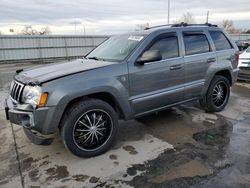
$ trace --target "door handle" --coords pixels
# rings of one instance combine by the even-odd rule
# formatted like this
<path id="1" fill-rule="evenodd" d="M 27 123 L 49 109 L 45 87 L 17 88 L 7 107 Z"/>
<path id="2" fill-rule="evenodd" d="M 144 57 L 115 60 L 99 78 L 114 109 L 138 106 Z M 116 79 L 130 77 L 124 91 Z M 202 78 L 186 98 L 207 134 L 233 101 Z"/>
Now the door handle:
<path id="1" fill-rule="evenodd" d="M 176 64 L 178 65 L 174 65 L 170 67 L 170 70 L 177 70 L 182 68 L 182 65 L 180 64 Z"/>
<path id="2" fill-rule="evenodd" d="M 207 58 L 207 63 L 211 63 L 216 61 L 216 58 L 209 58 L 208 60 Z"/>

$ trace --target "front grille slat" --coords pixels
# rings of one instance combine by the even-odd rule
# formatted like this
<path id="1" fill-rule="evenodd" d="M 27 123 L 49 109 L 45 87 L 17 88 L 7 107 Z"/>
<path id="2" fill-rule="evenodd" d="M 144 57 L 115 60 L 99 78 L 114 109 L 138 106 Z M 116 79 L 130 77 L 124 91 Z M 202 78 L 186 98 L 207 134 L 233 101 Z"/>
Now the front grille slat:
<path id="1" fill-rule="evenodd" d="M 14 82 L 13 90 L 12 88 L 11 96 L 14 97 L 14 94 L 17 86 Z"/>
<path id="2" fill-rule="evenodd" d="M 17 101 L 21 101 L 21 98 L 24 86 L 22 86 L 24 85 L 20 86 L 20 88 L 18 96 Z"/>
<path id="3" fill-rule="evenodd" d="M 14 81 L 13 88 L 12 86 L 10 94 L 12 98 L 12 99 L 18 102 L 21 102 L 21 96 L 23 91 L 24 85 L 16 81 Z"/>
<path id="4" fill-rule="evenodd" d="M 19 91 L 20 85 L 17 85 L 16 89 L 14 93 L 14 99 L 17 100 L 18 93 Z"/>
<path id="5" fill-rule="evenodd" d="M 16 96 L 16 92 L 18 87 L 18 85 L 16 85 L 13 92 L 13 97 L 16 101 L 16 97 L 14 96 Z"/>

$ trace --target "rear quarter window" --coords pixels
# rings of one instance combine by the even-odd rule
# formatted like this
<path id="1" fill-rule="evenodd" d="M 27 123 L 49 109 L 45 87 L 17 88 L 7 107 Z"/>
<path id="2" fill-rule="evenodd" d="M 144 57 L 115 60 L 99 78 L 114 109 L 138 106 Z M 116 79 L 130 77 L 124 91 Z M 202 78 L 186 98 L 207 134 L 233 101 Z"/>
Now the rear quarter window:
<path id="1" fill-rule="evenodd" d="M 216 50 L 217 51 L 229 49 L 232 49 L 233 48 L 227 37 L 220 31 L 209 31 L 210 34 L 215 46 Z"/>

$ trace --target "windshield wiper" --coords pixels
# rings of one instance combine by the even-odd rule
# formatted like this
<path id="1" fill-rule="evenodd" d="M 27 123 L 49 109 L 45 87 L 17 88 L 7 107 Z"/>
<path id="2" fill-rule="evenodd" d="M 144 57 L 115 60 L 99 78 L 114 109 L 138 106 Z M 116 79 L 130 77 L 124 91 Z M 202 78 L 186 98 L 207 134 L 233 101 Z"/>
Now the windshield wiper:
<path id="1" fill-rule="evenodd" d="M 87 59 L 91 59 L 99 61 L 99 60 L 103 60 L 96 57 L 87 57 Z"/>

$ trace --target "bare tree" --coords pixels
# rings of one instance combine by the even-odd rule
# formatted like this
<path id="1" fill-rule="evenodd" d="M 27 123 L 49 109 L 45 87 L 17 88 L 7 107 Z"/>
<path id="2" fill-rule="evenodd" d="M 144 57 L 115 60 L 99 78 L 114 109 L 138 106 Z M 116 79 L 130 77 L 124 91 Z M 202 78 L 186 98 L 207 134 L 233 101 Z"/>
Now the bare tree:
<path id="1" fill-rule="evenodd" d="M 233 21 L 231 20 L 223 20 L 222 22 L 222 26 L 225 30 L 229 30 L 233 28 Z"/>
<path id="2" fill-rule="evenodd" d="M 40 29 L 42 30 L 38 31 L 35 29 L 30 25 L 29 26 L 25 26 L 21 33 L 21 34 L 28 35 L 46 35 L 51 34 L 50 28 L 47 26 Z"/>
<path id="3" fill-rule="evenodd" d="M 184 14 L 183 15 L 178 21 L 177 19 L 177 23 L 181 23 L 182 22 L 190 24 L 192 24 L 196 23 L 195 19 L 192 13 L 188 12 Z"/>
<path id="4" fill-rule="evenodd" d="M 37 35 L 38 34 L 37 30 L 33 29 L 31 25 L 27 25 L 29 26 L 25 26 L 24 28 L 21 32 L 22 34 L 27 35 Z"/>
<path id="5" fill-rule="evenodd" d="M 246 32 L 244 31 L 246 30 L 234 27 L 234 24 L 232 20 L 223 20 L 221 26 L 222 24 L 222 26 L 228 33 L 233 34 L 238 34 Z"/>
<path id="6" fill-rule="evenodd" d="M 149 23 L 144 23 L 146 24 L 138 24 L 136 25 L 136 29 L 134 30 L 138 31 L 143 30 L 149 27 Z"/>
<path id="7" fill-rule="evenodd" d="M 47 26 L 40 29 L 42 30 L 38 32 L 40 33 L 38 34 L 43 35 L 47 35 L 51 34 L 51 31 L 49 27 Z"/>
<path id="8" fill-rule="evenodd" d="M 249 29 L 245 31 L 246 34 L 250 34 L 250 29 Z"/>

